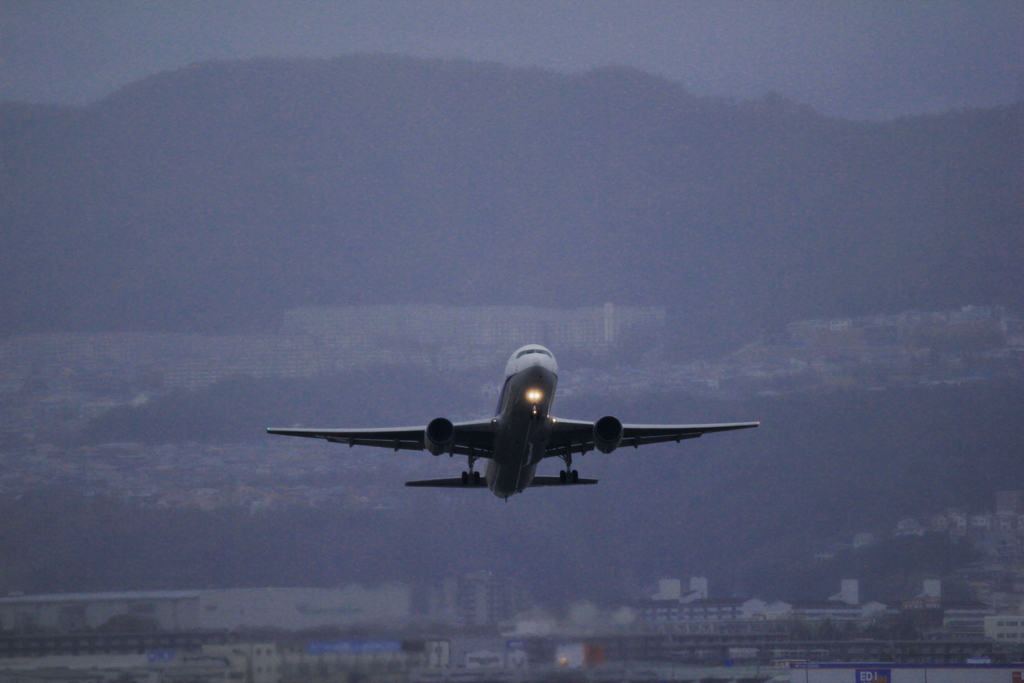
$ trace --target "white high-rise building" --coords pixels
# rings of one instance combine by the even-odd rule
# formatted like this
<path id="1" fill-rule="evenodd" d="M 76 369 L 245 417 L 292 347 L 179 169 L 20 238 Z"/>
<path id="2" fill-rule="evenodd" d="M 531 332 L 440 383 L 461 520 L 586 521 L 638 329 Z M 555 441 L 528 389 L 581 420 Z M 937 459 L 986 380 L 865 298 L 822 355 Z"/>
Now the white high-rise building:
<path id="1" fill-rule="evenodd" d="M 859 605 L 859 581 L 856 579 L 841 579 L 841 588 L 839 593 L 829 598 L 830 601 L 838 601 L 843 602 L 849 605 Z"/>

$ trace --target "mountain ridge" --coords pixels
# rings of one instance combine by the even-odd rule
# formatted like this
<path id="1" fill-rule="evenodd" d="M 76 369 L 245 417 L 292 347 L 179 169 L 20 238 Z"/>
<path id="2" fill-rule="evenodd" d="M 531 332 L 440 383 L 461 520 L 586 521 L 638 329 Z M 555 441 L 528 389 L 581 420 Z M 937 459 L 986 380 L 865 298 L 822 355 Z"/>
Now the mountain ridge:
<path id="1" fill-rule="evenodd" d="M 203 63 L 145 78 L 83 108 L 0 104 L 0 141 L 6 150 L 0 182 L 3 197 L 2 333 L 62 330 L 241 331 L 274 326 L 283 310 L 299 305 L 381 303 L 520 303 L 571 306 L 609 302 L 667 305 L 672 311 L 672 345 L 683 353 L 728 348 L 796 318 L 994 302 L 1022 309 L 1024 282 L 1013 256 L 1023 253 L 1024 105 L 911 117 L 877 123 L 831 119 L 779 96 L 737 103 L 689 94 L 679 84 L 627 67 L 605 67 L 575 76 L 468 61 L 356 54 L 329 60 L 266 59 Z"/>

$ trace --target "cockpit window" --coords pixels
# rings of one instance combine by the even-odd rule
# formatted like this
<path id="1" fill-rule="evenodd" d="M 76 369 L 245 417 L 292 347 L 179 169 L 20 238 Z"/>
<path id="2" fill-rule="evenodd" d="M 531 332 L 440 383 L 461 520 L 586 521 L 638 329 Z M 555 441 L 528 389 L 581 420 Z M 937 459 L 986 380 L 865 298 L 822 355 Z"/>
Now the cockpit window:
<path id="1" fill-rule="evenodd" d="M 517 359 L 526 355 L 535 353 L 539 353 L 547 356 L 552 357 L 549 351 L 541 349 L 527 349 L 519 352 L 516 356 Z"/>

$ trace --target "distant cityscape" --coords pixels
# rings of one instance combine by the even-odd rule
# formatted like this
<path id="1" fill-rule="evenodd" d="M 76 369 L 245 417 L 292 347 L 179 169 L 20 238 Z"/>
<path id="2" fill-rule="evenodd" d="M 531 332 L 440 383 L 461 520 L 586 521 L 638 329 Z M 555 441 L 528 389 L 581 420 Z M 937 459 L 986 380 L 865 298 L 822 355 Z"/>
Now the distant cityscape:
<path id="1" fill-rule="evenodd" d="M 995 612 L 1011 614 L 1024 613 L 1024 491 L 998 491 L 995 496 L 995 511 L 982 511 L 969 513 L 953 508 L 918 517 L 903 517 L 894 524 L 890 535 L 895 538 L 937 534 L 946 536 L 955 542 L 969 543 L 982 556 L 978 561 L 956 569 L 954 574 L 970 586 L 979 601 Z M 834 542 L 814 554 L 814 561 L 820 563 L 832 562 L 845 553 L 856 552 L 876 544 L 882 540 L 870 532 L 859 532 L 848 542 Z"/>
<path id="2" fill-rule="evenodd" d="M 125 333 L 15 335 L 0 343 L 0 432 L 30 438 L 56 430 L 72 431 L 116 406 L 140 405 L 173 389 L 199 389 L 231 377 L 306 378 L 376 366 L 412 366 L 448 371 L 500 367 L 510 350 L 537 341 L 574 358 L 574 368 L 560 378 L 560 395 L 686 392 L 723 398 L 847 389 L 881 390 L 889 387 L 968 384 L 1024 375 L 1024 322 L 998 306 L 966 306 L 959 310 L 800 321 L 790 324 L 786 335 L 765 337 L 719 359 L 673 364 L 661 360 L 667 309 L 607 305 L 599 307 L 565 310 L 511 307 L 380 306 L 296 309 L 285 314 L 281 333 L 225 336 Z M 610 362 L 609 353 L 626 350 L 645 355 L 642 363 L 622 365 Z M 480 387 L 482 394 L 497 393 L 497 379 Z"/>
<path id="3" fill-rule="evenodd" d="M 0 346 L 0 434 L 7 434 L 0 451 L 0 496 L 18 496 L 32 490 L 56 486 L 150 505 L 210 509 L 233 505 L 256 511 L 294 505 L 317 506 L 329 501 L 356 509 L 388 509 L 403 503 L 383 489 L 380 478 L 356 474 L 373 470 L 373 456 L 354 462 L 329 451 L 280 442 L 223 444 L 191 443 L 188 433 L 172 444 L 126 443 L 74 448 L 49 444 L 48 435 L 72 432 L 113 408 L 144 404 L 174 389 L 196 390 L 232 376 L 305 378 L 373 364 L 410 364 L 427 368 L 499 367 L 511 348 L 536 339 L 595 362 L 562 374 L 559 396 L 614 394 L 636 396 L 680 391 L 721 398 L 841 390 L 883 390 L 889 387 L 969 384 L 1024 375 L 1024 325 L 1000 306 L 970 306 L 951 311 L 794 322 L 785 336 L 766 338 L 716 361 L 666 365 L 654 354 L 642 365 L 613 366 L 606 359 L 617 348 L 657 344 L 666 321 L 666 309 L 608 305 L 567 311 L 521 307 L 416 307 L 396 306 L 298 309 L 287 313 L 281 334 L 236 336 L 114 334 L 14 336 Z M 985 518 L 953 512 L 945 516 L 950 527 L 1008 524 L 1002 517 Z M 497 396 L 497 380 L 480 385 L 481 396 Z M 418 462 L 388 463 L 417 475 Z M 908 533 L 918 528 L 906 521 Z"/>
<path id="4" fill-rule="evenodd" d="M 326 448 L 298 448 L 278 440 L 262 444 L 170 444 L 150 446 L 136 443 L 114 444 L 65 450 L 46 445 L 3 452 L 0 474 L 0 496 L 13 498 L 44 489 L 70 490 L 86 496 L 104 496 L 148 507 L 171 507 L 210 510 L 234 506 L 253 512 L 296 506 L 306 507 L 337 506 L 355 510 L 387 510 L 401 505 L 402 498 L 393 498 L 382 486 L 380 455 L 364 454 L 359 459 L 340 457 Z M 409 459 L 398 461 L 391 459 L 386 468 L 398 477 L 418 471 L 421 465 Z"/>
<path id="5" fill-rule="evenodd" d="M 655 593 L 627 604 L 601 607 L 585 601 L 571 604 L 561 615 L 530 606 L 530 595 L 517 583 L 485 570 L 447 578 L 430 592 L 427 612 L 415 612 L 410 587 L 393 583 L 370 587 L 225 589 L 29 595 L 14 594 L 0 599 L 0 681 L 36 680 L 39 670 L 47 681 L 243 680 L 258 683 L 316 680 L 469 681 L 564 680 L 640 680 L 800 681 L 806 668 L 822 662 L 865 662 L 903 667 L 904 675 L 921 675 L 926 667 L 937 668 L 953 680 L 1007 680 L 1024 644 L 1024 618 L 1000 613 L 983 603 L 944 601 L 941 580 L 924 579 L 919 593 L 893 605 L 861 601 L 857 579 L 842 579 L 835 595 L 813 602 L 711 597 L 707 577 L 659 579 Z M 977 671 L 1008 677 L 976 677 Z"/>

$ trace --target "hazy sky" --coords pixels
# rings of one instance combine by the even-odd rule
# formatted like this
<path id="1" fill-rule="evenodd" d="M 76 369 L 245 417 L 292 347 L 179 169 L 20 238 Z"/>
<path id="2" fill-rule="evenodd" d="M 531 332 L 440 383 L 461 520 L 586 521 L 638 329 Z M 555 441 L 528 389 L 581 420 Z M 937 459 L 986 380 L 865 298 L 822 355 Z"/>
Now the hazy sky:
<path id="1" fill-rule="evenodd" d="M 435 57 L 458 57 L 575 72 L 610 63 L 632 65 L 676 80 L 695 93 L 754 98 L 772 89 L 833 115 L 874 118 L 968 106 L 987 106 L 1019 100 L 1024 92 L 1024 1 L 962 2 L 848 2 L 561 2 L 549 0 L 513 2 L 259 2 L 0 1 L 0 99 L 40 102 L 86 103 L 142 76 L 204 60 L 267 55 L 325 57 L 354 52 L 387 52 Z"/>

